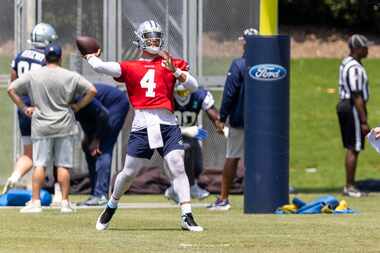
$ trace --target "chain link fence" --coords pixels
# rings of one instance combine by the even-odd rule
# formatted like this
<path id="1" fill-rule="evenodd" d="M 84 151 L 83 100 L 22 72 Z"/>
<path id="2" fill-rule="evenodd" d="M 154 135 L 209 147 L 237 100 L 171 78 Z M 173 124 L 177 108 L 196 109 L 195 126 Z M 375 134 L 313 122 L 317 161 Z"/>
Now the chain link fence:
<path id="1" fill-rule="evenodd" d="M 64 48 L 64 66 L 83 74 L 92 81 L 104 81 L 116 84 L 113 80 L 102 75 L 98 75 L 89 68 L 88 64 L 82 60 L 75 47 L 75 37 L 82 34 L 92 36 L 96 38 L 104 50 L 104 58 L 112 60 L 129 59 L 136 58 L 139 53 L 133 42 L 135 38 L 134 33 L 138 25 L 145 20 L 152 19 L 160 23 L 164 31 L 165 37 L 165 45 L 172 55 L 184 58 L 190 62 L 193 74 L 197 75 L 201 85 L 211 90 L 216 99 L 216 107 L 219 108 L 221 99 L 225 76 L 232 59 L 242 55 L 242 47 L 237 38 L 245 28 L 254 26 L 253 7 L 253 1 L 237 0 L 233 1 L 227 0 L 186 0 L 182 1 L 174 0 L 116 0 L 111 2 L 104 0 L 67 0 L 63 1 L 47 0 L 38 0 L 36 9 L 37 15 L 36 22 L 44 22 L 52 24 L 55 28 L 59 37 L 58 41 Z M 221 169 L 224 161 L 225 147 L 225 138 L 217 134 L 207 115 L 201 115 L 200 122 L 209 133 L 209 137 L 203 144 L 204 165 L 206 169 Z M 9 15 L 15 8 L 13 0 L 3 0 L 0 14 L 1 20 L 6 18 L 9 25 L 1 27 L 0 40 L 2 46 L 8 40 L 12 45 L 15 37 L 13 29 L 15 17 Z M 126 145 L 131 124 L 133 112 L 128 115 L 126 125 L 121 135 L 114 166 L 118 170 L 122 168 L 124 154 L 126 153 Z M 78 140 L 78 149 L 76 153 L 76 165 L 81 172 L 86 171 Z M 156 154 L 151 162 L 152 166 L 162 167 L 162 160 Z M 14 131 L 18 131 L 17 127 L 13 127 Z M 4 174 L 0 174 L 0 178 L 4 178 Z M 6 167 L 12 167 L 10 163 Z M 11 170 L 7 168 L 7 174 Z"/>

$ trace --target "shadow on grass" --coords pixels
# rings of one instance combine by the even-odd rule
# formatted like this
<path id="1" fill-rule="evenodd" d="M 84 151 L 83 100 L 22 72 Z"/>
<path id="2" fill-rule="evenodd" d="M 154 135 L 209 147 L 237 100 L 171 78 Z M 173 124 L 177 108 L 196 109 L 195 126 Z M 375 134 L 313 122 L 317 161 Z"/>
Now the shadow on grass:
<path id="1" fill-rule="evenodd" d="M 365 179 L 356 181 L 356 186 L 359 190 L 367 192 L 380 192 L 380 179 L 367 178 L 369 179 Z M 343 188 L 343 187 L 339 188 L 335 187 L 331 187 L 329 188 L 296 188 L 296 194 L 299 193 L 325 193 L 338 194 L 342 192 Z"/>
<path id="2" fill-rule="evenodd" d="M 305 193 L 324 193 L 324 194 L 328 193 L 333 194 L 337 194 L 341 193 L 343 189 L 342 188 L 334 187 L 328 188 L 321 187 L 323 188 L 296 188 L 294 194 Z"/>
<path id="3" fill-rule="evenodd" d="M 150 227 L 134 227 L 130 228 L 126 227 L 127 228 L 110 228 L 107 230 L 114 231 L 182 231 L 181 229 L 177 227 L 175 228 L 168 228 Z"/>

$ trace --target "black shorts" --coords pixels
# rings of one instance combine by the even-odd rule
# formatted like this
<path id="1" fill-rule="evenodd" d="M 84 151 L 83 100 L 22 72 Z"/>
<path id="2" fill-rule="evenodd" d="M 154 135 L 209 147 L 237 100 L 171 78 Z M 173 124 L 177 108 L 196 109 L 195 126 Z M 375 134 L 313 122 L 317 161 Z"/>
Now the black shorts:
<path id="1" fill-rule="evenodd" d="M 150 149 L 149 144 L 147 130 L 146 128 L 138 131 L 130 132 L 127 149 L 127 154 L 133 157 L 149 159 L 153 156 L 154 149 Z M 163 147 L 157 149 L 158 153 L 163 157 L 171 151 L 174 150 L 184 150 L 183 142 L 181 133 L 180 128 L 176 125 L 160 125 L 162 137 L 164 143 Z"/>
<path id="2" fill-rule="evenodd" d="M 362 133 L 360 126 L 360 121 L 358 113 L 355 107 L 351 105 L 350 100 L 343 100 L 338 103 L 337 108 L 337 112 L 340 126 L 342 141 L 345 148 L 353 150 L 358 151 L 364 150 L 364 145 L 365 137 Z"/>
<path id="3" fill-rule="evenodd" d="M 18 109 L 17 108 L 18 119 L 21 136 L 31 136 L 31 118 L 30 118 Z M 29 97 L 25 96 L 22 97 L 23 103 L 27 106 L 31 106 L 31 103 Z"/>

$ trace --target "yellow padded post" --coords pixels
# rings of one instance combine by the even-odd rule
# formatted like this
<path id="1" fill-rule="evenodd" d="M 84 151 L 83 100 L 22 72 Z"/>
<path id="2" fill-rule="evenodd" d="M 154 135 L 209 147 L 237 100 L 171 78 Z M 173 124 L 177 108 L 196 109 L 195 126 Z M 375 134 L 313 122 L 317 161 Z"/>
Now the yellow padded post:
<path id="1" fill-rule="evenodd" d="M 277 35 L 278 33 L 278 0 L 261 0 L 260 3 L 260 27 L 259 31 L 260 35 Z"/>

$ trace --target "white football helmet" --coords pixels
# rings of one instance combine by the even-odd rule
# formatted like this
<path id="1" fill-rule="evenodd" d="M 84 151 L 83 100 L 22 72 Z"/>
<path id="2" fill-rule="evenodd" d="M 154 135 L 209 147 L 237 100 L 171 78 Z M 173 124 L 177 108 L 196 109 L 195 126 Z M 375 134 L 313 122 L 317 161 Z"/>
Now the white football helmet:
<path id="1" fill-rule="evenodd" d="M 49 44 L 55 41 L 58 37 L 55 30 L 50 24 L 44 23 L 40 23 L 36 25 L 35 25 L 31 33 L 31 36 L 29 41 L 28 39 L 28 43 L 35 47 L 40 48 L 46 47 Z"/>
<path id="2" fill-rule="evenodd" d="M 148 20 L 140 24 L 137 30 L 135 33 L 137 37 L 137 40 L 133 42 L 139 47 L 139 48 L 152 54 L 158 54 L 161 50 L 163 46 L 164 43 L 162 29 L 160 25 L 156 22 L 152 20 Z M 152 40 L 156 40 L 158 39 L 159 41 L 158 46 L 156 45 L 152 45 L 151 39 Z"/>

